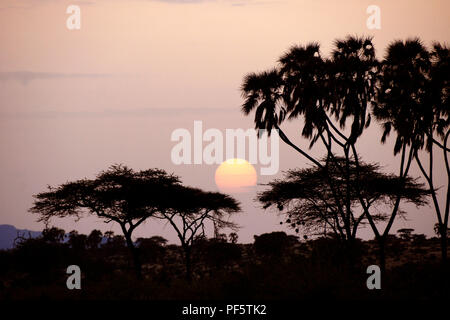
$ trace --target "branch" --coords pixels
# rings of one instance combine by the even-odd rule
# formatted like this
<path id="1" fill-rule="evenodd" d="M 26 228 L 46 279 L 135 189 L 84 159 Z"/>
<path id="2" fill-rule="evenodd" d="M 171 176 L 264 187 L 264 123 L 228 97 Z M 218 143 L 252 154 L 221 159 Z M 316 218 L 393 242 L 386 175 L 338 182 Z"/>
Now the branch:
<path id="1" fill-rule="evenodd" d="M 450 206 L 450 166 L 448 157 L 447 152 L 447 142 L 450 134 L 450 130 L 448 130 L 446 135 L 444 139 L 444 143 L 445 149 L 443 150 L 445 163 L 447 171 L 447 176 L 448 180 L 447 189 L 446 203 L 444 217 L 444 227 L 446 228 L 448 225 L 449 214 Z"/>
<path id="2" fill-rule="evenodd" d="M 323 166 L 315 159 L 302 150 L 290 141 L 289 139 L 280 128 L 276 123 L 274 126 L 279 132 L 279 135 L 282 140 L 287 144 L 293 148 L 302 155 L 319 167 L 322 168 Z"/>
<path id="3" fill-rule="evenodd" d="M 325 118 L 328 123 L 335 132 L 343 139 L 344 139 L 347 143 L 348 139 L 344 134 L 339 131 L 341 130 L 338 130 L 329 118 L 327 114 L 325 114 Z"/>

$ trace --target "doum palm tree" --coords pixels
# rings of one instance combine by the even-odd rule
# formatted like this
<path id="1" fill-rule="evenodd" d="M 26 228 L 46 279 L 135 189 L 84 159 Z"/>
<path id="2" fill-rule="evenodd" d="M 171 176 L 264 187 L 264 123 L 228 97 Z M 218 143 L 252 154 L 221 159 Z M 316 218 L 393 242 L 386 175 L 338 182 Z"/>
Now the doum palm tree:
<path id="1" fill-rule="evenodd" d="M 350 165 L 352 158 L 358 160 L 355 143 L 370 123 L 369 107 L 374 98 L 377 64 L 371 38 L 346 37 L 346 40 L 337 40 L 330 59 L 322 58 L 318 43 L 312 43 L 305 46 L 293 46 L 281 57 L 277 68 L 257 74 L 251 73 L 245 77 L 242 87 L 242 92 L 245 99 L 242 109 L 244 114 L 255 113 L 254 122 L 257 129 L 278 129 L 280 138 L 317 167 L 326 169 L 332 164 L 337 166 L 348 183 L 350 178 Z M 302 119 L 303 128 L 301 132 L 303 137 L 309 140 L 309 148 L 312 148 L 319 139 L 327 149 L 326 162 L 322 163 L 310 155 L 307 151 L 296 145 L 290 140 L 280 127 L 284 120 Z M 351 196 L 353 192 L 349 189 L 355 187 L 347 183 L 348 188 L 343 188 L 335 183 L 329 174 L 328 182 L 341 218 L 345 223 L 346 239 L 352 241 L 355 237 L 352 228 L 353 217 Z M 336 147 L 345 157 L 344 166 L 335 156 Z"/>

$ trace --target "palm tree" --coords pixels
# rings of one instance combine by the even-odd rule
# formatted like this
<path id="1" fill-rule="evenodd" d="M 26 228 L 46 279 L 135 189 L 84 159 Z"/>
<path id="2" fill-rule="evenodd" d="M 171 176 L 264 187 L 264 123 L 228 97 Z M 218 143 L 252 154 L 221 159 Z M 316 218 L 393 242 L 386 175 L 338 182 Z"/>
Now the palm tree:
<path id="1" fill-rule="evenodd" d="M 415 152 L 424 145 L 424 124 L 430 120 L 422 118 L 427 115 L 424 111 L 427 107 L 425 89 L 427 85 L 427 75 L 430 69 L 430 57 L 427 50 L 417 38 L 404 41 L 395 41 L 388 46 L 385 58 L 382 62 L 378 92 L 378 103 L 374 105 L 373 114 L 382 125 L 383 131 L 381 142 L 385 143 L 387 137 L 393 129 L 396 135 L 394 150 L 394 155 L 401 153 L 400 167 L 398 176 L 405 181 Z M 371 225 L 379 244 L 381 265 L 384 270 L 384 248 L 386 239 L 397 215 L 401 197 L 400 189 L 394 204 L 390 218 L 383 232 L 379 232 L 374 222 Z"/>
<path id="2" fill-rule="evenodd" d="M 436 42 L 430 54 L 430 67 L 427 81 L 425 106 L 417 119 L 420 123 L 420 131 L 416 134 L 420 136 L 421 145 L 419 145 L 414 155 L 416 161 L 430 189 L 437 220 L 438 229 L 441 240 L 441 252 L 443 265 L 445 266 L 447 259 L 447 232 L 449 220 L 450 194 L 450 166 L 448 158 L 448 153 L 450 150 L 447 146 L 448 139 L 450 134 L 450 124 L 449 115 L 450 111 L 449 98 L 450 57 L 449 48 Z M 434 153 L 434 149 L 441 150 L 446 169 L 447 177 L 447 190 L 445 204 L 441 209 L 437 196 L 437 188 L 433 179 Z M 419 156 L 420 149 L 424 149 L 428 156 L 429 165 L 428 170 L 425 168 Z"/>
<path id="3" fill-rule="evenodd" d="M 281 138 L 284 142 L 292 147 L 302 155 L 315 164 L 320 166 L 320 163 L 306 152 L 291 142 L 281 129 L 279 125 L 285 120 L 287 112 L 286 108 L 283 103 L 283 89 L 285 84 L 280 71 L 275 69 L 258 73 L 251 73 L 245 76 L 241 89 L 243 97 L 245 100 L 242 106 L 242 111 L 245 115 L 249 115 L 253 111 L 255 111 L 254 124 L 255 122 L 255 129 L 262 129 L 267 130 L 269 136 L 272 129 L 277 129 Z"/>
<path id="4" fill-rule="evenodd" d="M 394 154 L 401 153 L 401 161 L 400 174 L 406 176 L 412 159 L 414 157 L 429 187 L 439 226 L 441 242 L 442 260 L 445 266 L 447 258 L 447 234 L 450 200 L 450 169 L 447 144 L 450 133 L 449 126 L 449 77 L 450 73 L 449 62 L 449 50 L 446 46 L 436 43 L 430 53 L 418 39 L 411 39 L 404 42 L 396 41 L 389 46 L 386 58 L 383 64 L 383 71 L 379 96 L 380 104 L 374 108 L 374 115 L 382 122 L 384 129 L 382 139 L 383 143 L 393 128 L 396 134 L 396 140 L 394 148 Z M 442 151 L 448 178 L 445 208 L 441 210 L 437 197 L 437 188 L 434 183 L 433 177 L 434 157 L 434 147 Z M 429 168 L 425 168 L 419 156 L 421 150 L 428 154 Z M 389 221 L 385 233 L 389 232 L 393 221 Z"/>
<path id="5" fill-rule="evenodd" d="M 241 110 L 247 115 L 255 109 L 255 125 L 257 129 L 278 129 L 281 139 L 313 163 L 318 168 L 327 168 L 332 161 L 339 166 L 342 174 L 349 180 L 351 156 L 348 151 L 353 150 L 354 156 L 358 159 L 355 144 L 357 139 L 370 122 L 368 107 L 374 96 L 374 85 L 377 63 L 371 38 L 346 37 L 346 39 L 336 41 L 331 60 L 321 57 L 320 47 L 316 42 L 303 46 L 293 46 L 280 58 L 278 68 L 258 74 L 253 73 L 246 76 L 242 88 L 245 101 Z M 287 119 L 299 119 L 303 120 L 302 136 L 310 141 L 310 148 L 320 139 L 327 150 L 327 160 L 324 164 L 311 156 L 305 151 L 293 144 L 280 128 L 281 123 Z M 328 179 L 336 204 L 348 230 L 347 234 L 351 235 L 351 191 L 340 189 L 329 175 Z M 333 148 L 337 146 L 345 153 L 346 163 L 344 167 L 340 166 L 341 162 L 335 159 Z M 346 137 L 344 130 L 349 119 L 353 119 L 350 134 Z M 355 187 L 347 184 L 349 189 Z"/>

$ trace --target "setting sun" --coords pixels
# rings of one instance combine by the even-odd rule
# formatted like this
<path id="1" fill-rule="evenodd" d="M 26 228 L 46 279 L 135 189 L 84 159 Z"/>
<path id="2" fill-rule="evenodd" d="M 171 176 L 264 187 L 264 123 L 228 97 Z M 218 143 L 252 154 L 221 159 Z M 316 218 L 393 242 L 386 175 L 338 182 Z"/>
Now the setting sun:
<path id="1" fill-rule="evenodd" d="M 228 159 L 221 164 L 217 169 L 215 173 L 215 180 L 216 184 L 221 191 L 227 193 L 239 193 L 248 191 L 248 189 L 256 185 L 257 180 L 257 176 L 256 172 L 254 168 L 248 161 L 241 159 Z"/>

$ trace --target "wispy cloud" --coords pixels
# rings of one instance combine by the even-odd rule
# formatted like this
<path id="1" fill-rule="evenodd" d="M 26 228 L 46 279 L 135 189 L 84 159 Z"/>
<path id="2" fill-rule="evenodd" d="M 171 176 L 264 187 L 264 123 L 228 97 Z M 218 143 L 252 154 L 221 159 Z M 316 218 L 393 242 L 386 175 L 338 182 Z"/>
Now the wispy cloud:
<path id="1" fill-rule="evenodd" d="M 102 78 L 114 76 L 111 74 L 106 74 L 84 73 L 64 73 L 42 72 L 18 71 L 14 72 L 0 72 L 0 81 L 10 81 L 8 80 L 18 81 L 24 85 L 26 85 L 30 82 L 34 80 L 56 79 L 61 78 Z"/>

